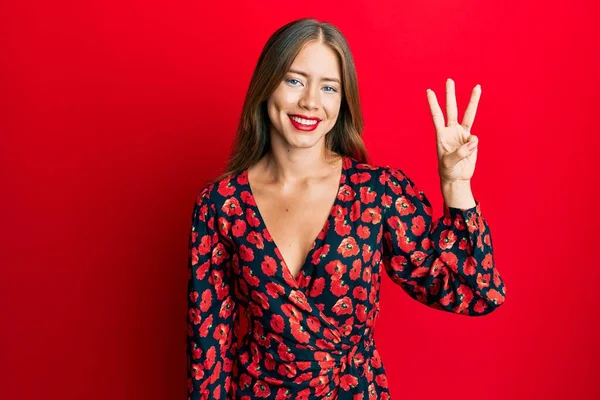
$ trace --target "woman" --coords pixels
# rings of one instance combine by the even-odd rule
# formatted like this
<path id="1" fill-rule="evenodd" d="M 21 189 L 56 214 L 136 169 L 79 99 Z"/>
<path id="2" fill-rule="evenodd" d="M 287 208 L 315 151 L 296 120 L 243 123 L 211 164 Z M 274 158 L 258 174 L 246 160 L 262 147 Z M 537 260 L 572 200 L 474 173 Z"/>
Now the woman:
<path id="1" fill-rule="evenodd" d="M 427 306 L 454 313 L 475 316 L 489 314 L 504 302 L 504 284 L 494 264 L 490 231 L 469 188 L 477 153 L 477 138 L 470 133 L 481 89 L 475 88 L 462 124 L 458 126 L 453 81 L 447 81 L 448 127 L 432 90 L 427 93 L 438 137 L 437 144 L 441 185 L 445 202 L 443 217 L 433 222 L 430 202 L 401 169 L 369 165 L 361 135 L 363 128 L 355 69 L 346 40 L 333 25 L 303 18 L 283 26 L 270 38 L 262 52 L 249 87 L 228 171 L 200 191 L 193 211 L 190 244 L 188 300 L 188 393 L 190 399 L 319 399 L 390 399 L 385 372 L 373 338 L 379 307 L 379 289 L 382 269 L 411 297 Z M 238 347 L 238 304 L 245 309 L 250 328 Z"/>

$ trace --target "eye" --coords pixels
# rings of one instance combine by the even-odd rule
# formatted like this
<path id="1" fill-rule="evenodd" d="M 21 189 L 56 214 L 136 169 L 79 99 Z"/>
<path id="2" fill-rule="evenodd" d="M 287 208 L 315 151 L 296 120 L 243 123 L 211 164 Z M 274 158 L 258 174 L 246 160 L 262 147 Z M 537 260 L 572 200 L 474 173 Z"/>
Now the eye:
<path id="1" fill-rule="evenodd" d="M 295 86 L 292 82 L 292 81 L 299 82 L 301 82 L 296 79 L 293 78 L 289 79 L 288 79 L 285 81 L 291 83 Z"/>
<path id="2" fill-rule="evenodd" d="M 331 90 L 327 92 L 337 92 L 337 90 L 333 87 L 329 86 L 325 87 L 331 89 Z"/>

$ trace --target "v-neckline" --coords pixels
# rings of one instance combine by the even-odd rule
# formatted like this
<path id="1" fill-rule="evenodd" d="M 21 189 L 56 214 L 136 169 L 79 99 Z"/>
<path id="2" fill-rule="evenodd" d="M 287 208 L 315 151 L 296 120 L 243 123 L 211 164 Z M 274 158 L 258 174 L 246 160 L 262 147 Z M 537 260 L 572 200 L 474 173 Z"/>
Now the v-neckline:
<path id="1" fill-rule="evenodd" d="M 259 224 L 263 226 L 263 231 L 270 237 L 276 254 L 284 271 L 284 275 L 287 273 L 294 284 L 298 287 L 300 286 L 297 279 L 300 278 L 304 271 L 309 258 L 318 244 L 319 238 L 324 231 L 330 227 L 332 215 L 339 201 L 339 194 L 345 183 L 347 157 L 342 154 L 342 165 L 336 195 L 333 202 L 326 219 L 313 241 L 295 278 L 283 256 L 275 239 L 268 228 L 254 196 L 250 182 L 248 178 L 248 167 L 243 172 L 245 182 L 254 207 L 256 211 L 256 216 L 259 220 Z"/>

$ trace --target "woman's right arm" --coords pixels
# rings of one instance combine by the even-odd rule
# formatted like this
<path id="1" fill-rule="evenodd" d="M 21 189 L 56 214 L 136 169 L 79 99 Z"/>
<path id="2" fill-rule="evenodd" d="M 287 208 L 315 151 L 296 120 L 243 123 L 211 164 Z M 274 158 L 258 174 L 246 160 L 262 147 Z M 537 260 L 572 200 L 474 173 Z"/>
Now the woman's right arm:
<path id="1" fill-rule="evenodd" d="M 188 399 L 226 399 L 231 385 L 232 364 L 236 354 L 236 342 L 234 334 L 234 323 L 237 311 L 230 278 L 231 262 L 231 250 L 221 238 L 217 228 L 218 224 L 215 205 L 210 201 L 210 194 L 215 185 L 209 185 L 204 187 L 198 195 L 193 209 L 189 239 L 188 270 L 188 287 L 187 344 L 186 351 L 187 359 Z"/>

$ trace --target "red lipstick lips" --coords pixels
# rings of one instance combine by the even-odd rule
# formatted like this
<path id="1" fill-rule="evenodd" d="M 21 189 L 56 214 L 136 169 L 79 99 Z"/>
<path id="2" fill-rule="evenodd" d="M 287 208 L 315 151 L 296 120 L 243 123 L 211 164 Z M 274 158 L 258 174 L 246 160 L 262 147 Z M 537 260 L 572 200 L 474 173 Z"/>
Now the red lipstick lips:
<path id="1" fill-rule="evenodd" d="M 298 114 L 294 114 L 292 115 L 288 115 L 289 118 L 293 126 L 297 129 L 303 131 L 311 131 L 315 130 L 318 125 L 320 121 L 320 119 L 316 117 L 310 117 L 303 115 Z M 316 121 L 316 123 L 310 124 L 312 125 L 302 123 L 293 119 L 292 117 L 300 118 L 311 121 Z"/>

